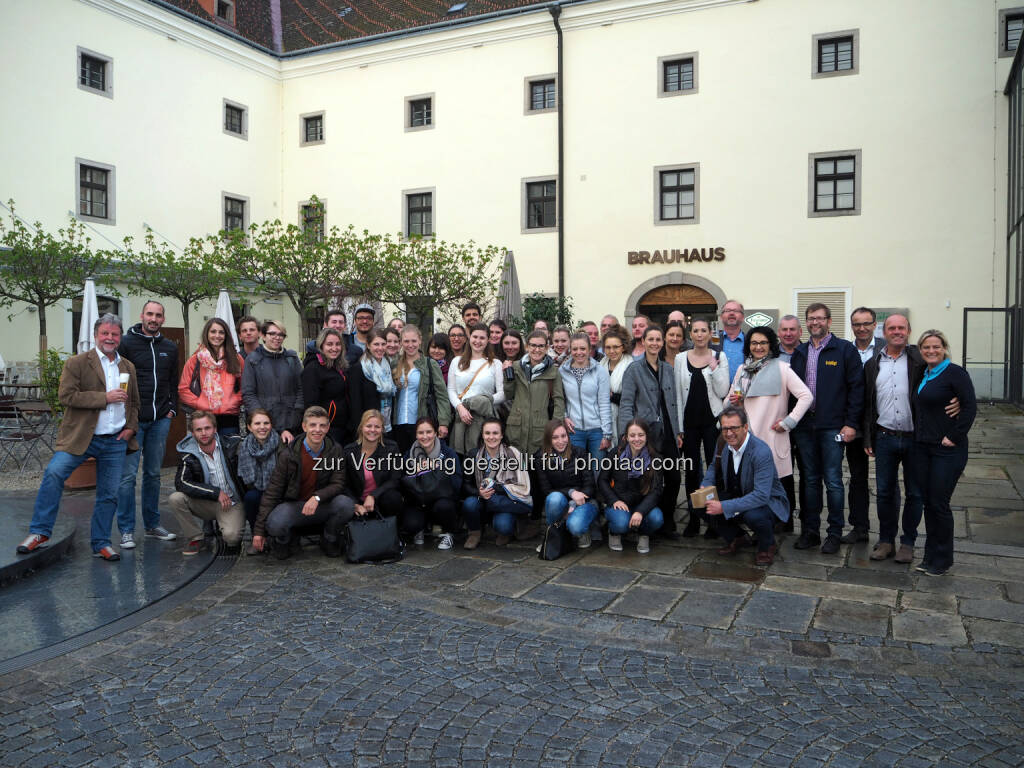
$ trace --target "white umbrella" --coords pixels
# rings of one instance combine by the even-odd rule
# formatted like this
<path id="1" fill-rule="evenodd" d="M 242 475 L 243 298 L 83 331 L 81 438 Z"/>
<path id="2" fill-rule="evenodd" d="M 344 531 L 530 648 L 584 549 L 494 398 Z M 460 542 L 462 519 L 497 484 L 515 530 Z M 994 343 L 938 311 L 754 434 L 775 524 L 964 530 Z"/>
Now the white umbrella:
<path id="1" fill-rule="evenodd" d="M 228 327 L 234 344 L 237 350 L 239 345 L 233 317 L 233 313 L 230 298 L 228 292 L 223 289 L 219 292 L 217 304 L 214 316 L 224 321 Z"/>
<path id="2" fill-rule="evenodd" d="M 94 278 L 87 278 L 85 282 L 82 306 L 80 331 L 76 349 L 78 353 L 83 353 L 95 348 L 93 327 L 99 316 Z"/>
<path id="3" fill-rule="evenodd" d="M 507 319 L 511 317 L 522 317 L 522 303 L 518 277 L 513 252 L 506 251 L 505 258 L 500 280 L 501 284 L 499 300 L 496 314 L 500 318 Z"/>

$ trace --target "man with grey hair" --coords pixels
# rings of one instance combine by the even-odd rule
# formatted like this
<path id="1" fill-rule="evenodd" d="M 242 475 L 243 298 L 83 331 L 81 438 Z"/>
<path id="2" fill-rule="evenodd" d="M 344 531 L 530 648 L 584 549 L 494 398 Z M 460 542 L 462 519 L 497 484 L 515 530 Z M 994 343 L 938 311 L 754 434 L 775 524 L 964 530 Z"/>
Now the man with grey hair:
<path id="1" fill-rule="evenodd" d="M 785 362 L 789 363 L 796 348 L 800 343 L 802 332 L 802 327 L 799 319 L 796 315 L 788 314 L 780 318 L 778 326 L 778 334 L 780 349 L 779 359 Z"/>
<path id="2" fill-rule="evenodd" d="M 116 315 L 104 314 L 94 324 L 95 349 L 68 358 L 61 375 L 58 396 L 66 410 L 59 428 L 54 455 L 46 469 L 36 498 L 29 536 L 17 547 L 18 554 L 28 554 L 45 545 L 51 536 L 58 512 L 64 483 L 75 468 L 92 456 L 97 463 L 95 501 L 91 525 L 91 546 L 94 556 L 109 561 L 119 560 L 120 556 L 110 545 L 110 535 L 126 451 L 138 451 L 136 440 L 140 402 L 134 365 L 117 354 L 122 334 L 122 322 Z"/>

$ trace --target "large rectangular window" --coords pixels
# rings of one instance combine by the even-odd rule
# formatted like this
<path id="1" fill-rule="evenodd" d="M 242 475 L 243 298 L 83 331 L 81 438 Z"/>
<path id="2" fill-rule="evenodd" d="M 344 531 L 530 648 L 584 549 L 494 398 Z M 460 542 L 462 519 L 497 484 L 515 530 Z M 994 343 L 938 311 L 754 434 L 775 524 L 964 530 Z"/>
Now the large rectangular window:
<path id="1" fill-rule="evenodd" d="M 861 150 L 851 150 L 844 152 L 818 153 L 809 155 L 809 201 L 808 216 L 855 215 L 860 214 L 861 194 Z"/>
<path id="2" fill-rule="evenodd" d="M 1024 31 L 1024 8 L 1020 7 L 1006 8 L 999 11 L 999 27 L 998 32 L 999 50 L 998 57 L 1013 57 L 1020 42 L 1021 36 Z"/>
<path id="3" fill-rule="evenodd" d="M 318 204 L 306 202 L 300 204 L 300 219 L 301 226 L 307 238 L 317 242 L 323 242 L 325 231 L 325 204 L 322 199 Z"/>
<path id="4" fill-rule="evenodd" d="M 557 228 L 557 180 L 553 178 L 529 179 L 523 181 L 524 193 L 524 231 L 536 231 L 553 230 Z"/>
<path id="5" fill-rule="evenodd" d="M 699 185 L 699 164 L 694 164 L 675 166 L 664 166 L 655 168 L 655 224 L 693 224 L 699 221 L 698 189 Z"/>
<path id="6" fill-rule="evenodd" d="M 433 192 L 420 192 L 406 195 L 406 236 L 433 236 Z"/>
<path id="7" fill-rule="evenodd" d="M 108 200 L 110 188 L 110 174 L 107 170 L 88 165 L 81 164 L 79 170 L 79 215 L 86 218 L 107 220 L 108 216 Z"/>
<path id="8" fill-rule="evenodd" d="M 233 196 L 225 194 L 223 197 L 223 228 L 226 230 L 244 230 L 247 226 L 248 202 L 246 198 Z"/>

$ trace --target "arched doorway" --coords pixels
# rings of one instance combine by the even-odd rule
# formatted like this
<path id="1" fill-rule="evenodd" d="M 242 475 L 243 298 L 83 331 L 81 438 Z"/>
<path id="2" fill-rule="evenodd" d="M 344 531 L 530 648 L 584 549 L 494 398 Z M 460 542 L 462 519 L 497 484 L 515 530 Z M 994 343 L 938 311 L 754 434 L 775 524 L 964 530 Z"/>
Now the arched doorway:
<path id="1" fill-rule="evenodd" d="M 717 326 L 717 310 L 726 302 L 726 295 L 718 285 L 699 275 L 680 272 L 671 272 L 656 276 L 638 285 L 628 297 L 625 309 L 626 327 L 637 314 L 645 314 L 658 324 L 664 324 L 669 313 L 675 310 L 682 310 L 689 320 L 699 318 L 708 320 L 714 330 Z"/>

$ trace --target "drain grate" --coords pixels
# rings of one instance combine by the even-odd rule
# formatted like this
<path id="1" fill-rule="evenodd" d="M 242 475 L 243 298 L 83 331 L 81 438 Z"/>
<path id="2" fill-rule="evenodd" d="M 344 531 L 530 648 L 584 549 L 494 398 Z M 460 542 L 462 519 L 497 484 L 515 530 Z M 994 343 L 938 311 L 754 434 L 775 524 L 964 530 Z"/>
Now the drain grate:
<path id="1" fill-rule="evenodd" d="M 137 627 L 189 601 L 214 584 L 229 572 L 238 559 L 237 555 L 227 555 L 223 541 L 218 541 L 218 553 L 206 568 L 176 590 L 136 611 L 106 624 L 52 645 L 25 653 L 0 662 L 0 675 L 11 673 L 41 662 L 47 661 Z"/>

